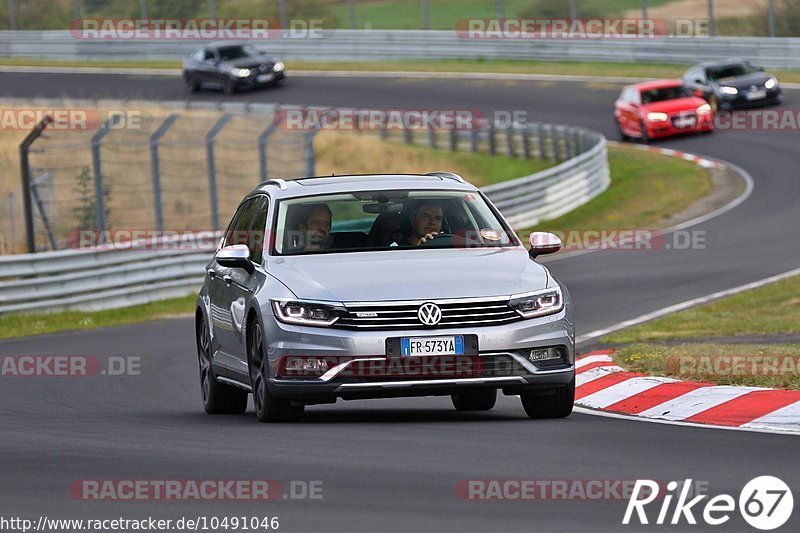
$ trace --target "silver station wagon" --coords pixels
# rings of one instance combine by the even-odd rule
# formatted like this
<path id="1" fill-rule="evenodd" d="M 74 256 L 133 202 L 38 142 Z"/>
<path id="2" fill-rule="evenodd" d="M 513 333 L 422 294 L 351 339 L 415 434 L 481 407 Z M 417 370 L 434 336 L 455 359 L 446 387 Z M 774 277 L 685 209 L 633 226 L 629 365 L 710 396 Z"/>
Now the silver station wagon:
<path id="1" fill-rule="evenodd" d="M 422 175 L 358 175 L 266 181 L 245 197 L 236 211 L 207 270 L 196 308 L 196 331 L 203 405 L 208 414 L 244 414 L 250 392 L 259 421 L 293 421 L 302 418 L 305 406 L 354 399 L 449 395 L 458 411 L 487 411 L 494 407 L 498 391 L 519 397 L 529 418 L 560 418 L 571 414 L 575 390 L 573 306 L 568 292 L 535 257 L 560 250 L 561 241 L 550 233 L 532 233 L 529 251 L 481 190 L 452 173 L 438 172 Z"/>

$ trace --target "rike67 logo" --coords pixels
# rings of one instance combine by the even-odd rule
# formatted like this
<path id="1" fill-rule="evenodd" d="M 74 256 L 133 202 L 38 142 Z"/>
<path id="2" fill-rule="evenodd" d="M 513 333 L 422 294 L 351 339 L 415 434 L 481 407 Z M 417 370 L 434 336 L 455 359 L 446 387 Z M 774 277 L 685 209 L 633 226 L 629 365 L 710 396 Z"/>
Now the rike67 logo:
<path id="1" fill-rule="evenodd" d="M 645 525 L 650 523 L 645 507 L 659 499 L 661 504 L 654 524 L 661 525 L 668 523 L 674 525 L 682 524 L 697 525 L 697 513 L 706 524 L 716 526 L 721 525 L 729 521 L 733 512 L 737 509 L 737 502 L 732 495 L 724 494 L 717 495 L 703 502 L 709 496 L 705 494 L 698 495 L 691 498 L 690 491 L 693 480 L 687 480 L 681 484 L 673 480 L 667 484 L 665 493 L 659 492 L 663 485 L 651 480 L 637 480 L 626 509 L 622 524 L 626 525 L 638 522 Z M 791 516 L 794 504 L 791 489 L 781 479 L 771 476 L 760 476 L 748 482 L 738 496 L 738 509 L 745 521 L 753 527 L 760 530 L 773 530 L 785 524 Z M 678 497 L 673 510 L 671 503 Z"/>

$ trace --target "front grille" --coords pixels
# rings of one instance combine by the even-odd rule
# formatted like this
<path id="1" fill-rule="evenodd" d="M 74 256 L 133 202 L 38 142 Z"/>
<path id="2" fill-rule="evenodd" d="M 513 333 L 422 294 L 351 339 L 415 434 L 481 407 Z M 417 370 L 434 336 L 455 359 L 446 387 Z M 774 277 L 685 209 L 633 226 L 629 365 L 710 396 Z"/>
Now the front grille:
<path id="1" fill-rule="evenodd" d="M 476 327 L 506 324 L 522 319 L 509 305 L 507 299 L 495 300 L 478 300 L 456 301 L 450 300 L 443 302 L 431 301 L 439 306 L 442 312 L 442 320 L 435 326 L 425 326 L 418 318 L 418 310 L 426 301 L 379 304 L 346 304 L 349 313 L 337 321 L 333 327 L 356 329 L 413 329 L 418 328 L 437 329 L 453 327 Z M 375 315 L 358 317 L 359 313 Z"/>
<path id="2" fill-rule="evenodd" d="M 674 127 L 679 128 L 684 128 L 694 126 L 697 122 L 697 115 L 694 113 L 685 113 L 687 114 L 674 115 L 670 117 L 670 119 Z"/>

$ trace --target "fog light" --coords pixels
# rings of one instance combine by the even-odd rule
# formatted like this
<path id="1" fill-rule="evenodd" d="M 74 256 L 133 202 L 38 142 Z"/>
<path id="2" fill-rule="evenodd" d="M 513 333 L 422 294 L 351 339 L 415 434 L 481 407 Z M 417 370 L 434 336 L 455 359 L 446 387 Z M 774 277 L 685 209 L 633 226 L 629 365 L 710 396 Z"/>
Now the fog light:
<path id="1" fill-rule="evenodd" d="M 551 347 L 547 348 L 542 348 L 532 349 L 527 358 L 532 362 L 536 362 L 557 359 L 562 359 L 564 355 L 563 348 L 559 347 Z"/>
<path id="2" fill-rule="evenodd" d="M 303 375 L 320 375 L 326 372 L 329 368 L 329 363 L 325 358 L 311 357 L 289 357 L 286 360 L 282 376 Z"/>

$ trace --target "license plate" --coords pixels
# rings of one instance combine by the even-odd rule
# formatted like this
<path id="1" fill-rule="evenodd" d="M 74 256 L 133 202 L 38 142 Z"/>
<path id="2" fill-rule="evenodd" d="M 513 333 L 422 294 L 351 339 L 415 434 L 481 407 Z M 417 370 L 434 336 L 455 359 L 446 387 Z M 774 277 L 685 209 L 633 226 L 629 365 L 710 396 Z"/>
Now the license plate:
<path id="1" fill-rule="evenodd" d="M 695 117 L 686 117 L 684 118 L 680 118 L 676 119 L 675 123 L 676 127 L 681 128 L 694 127 L 696 123 Z"/>
<path id="2" fill-rule="evenodd" d="M 273 74 L 263 74 L 265 75 L 260 75 L 256 77 L 257 82 L 267 82 L 272 80 L 273 78 Z"/>
<path id="3" fill-rule="evenodd" d="M 762 91 L 755 91 L 748 93 L 747 94 L 747 98 L 750 100 L 755 100 L 762 99 L 766 98 L 767 94 L 765 90 L 760 90 Z"/>
<path id="4" fill-rule="evenodd" d="M 407 356 L 449 355 L 464 355 L 464 336 L 439 336 L 437 337 L 407 337 L 401 338 L 401 356 Z"/>

